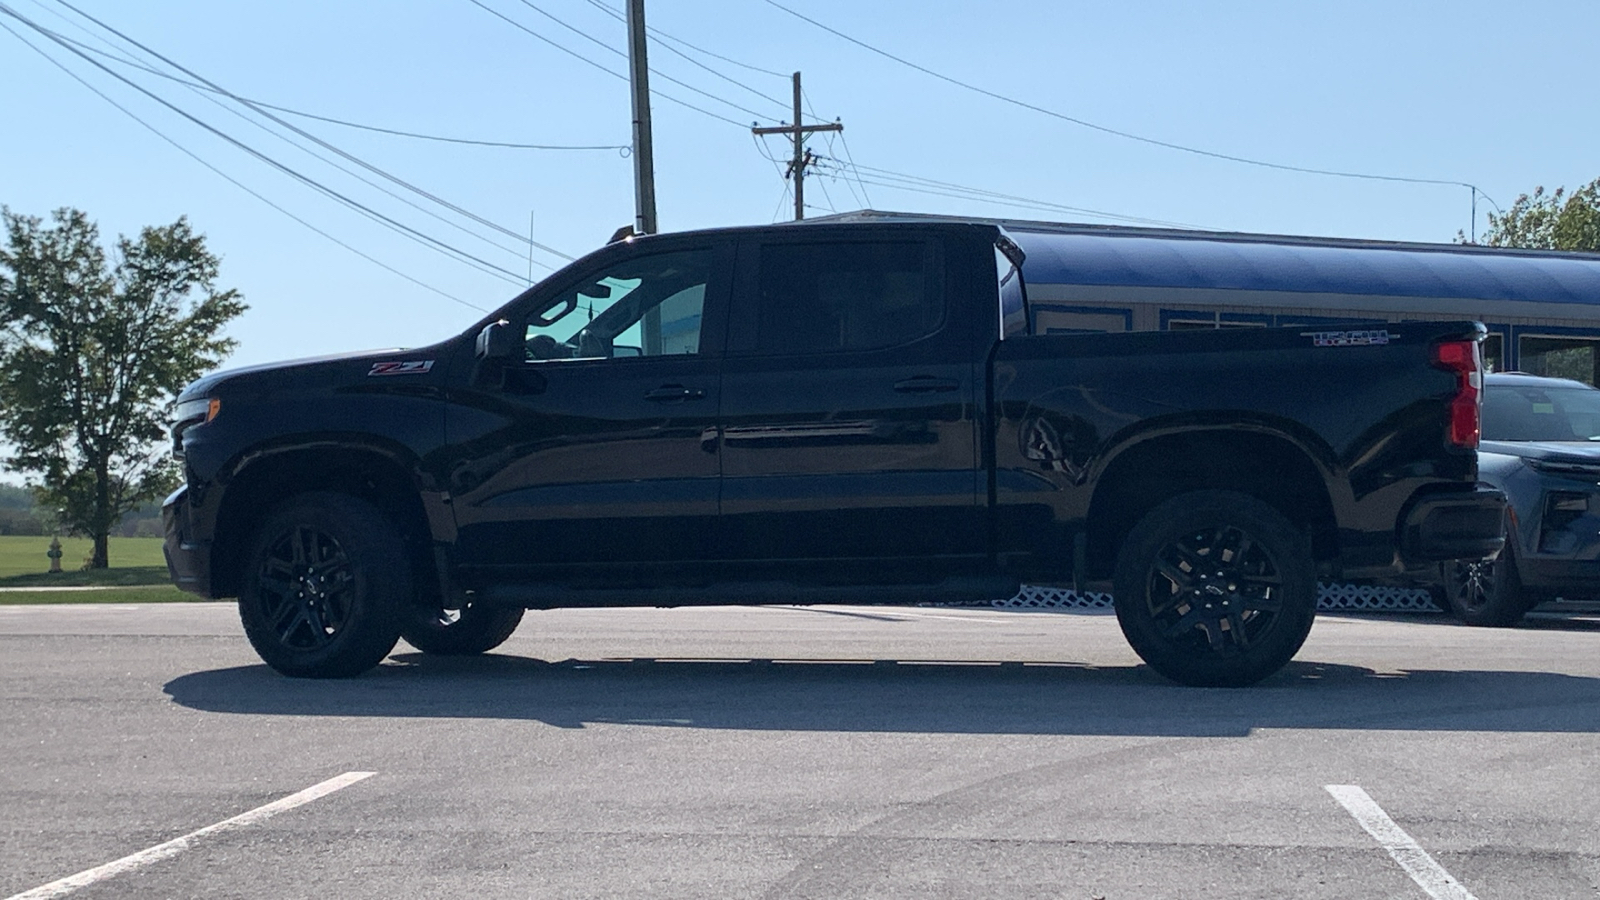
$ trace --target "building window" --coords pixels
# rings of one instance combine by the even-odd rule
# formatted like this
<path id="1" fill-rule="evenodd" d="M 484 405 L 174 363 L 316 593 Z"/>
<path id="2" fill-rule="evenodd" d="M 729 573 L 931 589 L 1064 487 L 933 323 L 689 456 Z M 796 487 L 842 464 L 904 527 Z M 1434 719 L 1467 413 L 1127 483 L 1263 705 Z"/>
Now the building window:
<path id="1" fill-rule="evenodd" d="M 1112 333 L 1119 333 L 1131 330 L 1131 311 L 1108 308 L 1084 307 L 1053 307 L 1034 304 L 1034 334 Z"/>
<path id="2" fill-rule="evenodd" d="M 1600 338 L 1582 337 L 1522 336 L 1518 342 L 1519 357 L 1518 366 L 1521 371 L 1542 376 L 1567 378 L 1593 385 L 1600 381 L 1600 374 L 1596 367 L 1600 359 L 1597 347 L 1600 343 Z"/>

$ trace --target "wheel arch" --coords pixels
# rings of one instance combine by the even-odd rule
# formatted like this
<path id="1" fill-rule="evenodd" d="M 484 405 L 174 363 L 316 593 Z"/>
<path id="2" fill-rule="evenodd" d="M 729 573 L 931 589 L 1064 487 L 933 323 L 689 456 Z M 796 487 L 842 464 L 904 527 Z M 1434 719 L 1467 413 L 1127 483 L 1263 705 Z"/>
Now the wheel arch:
<path id="1" fill-rule="evenodd" d="M 431 552 L 432 536 L 415 458 L 391 448 L 342 440 L 338 442 L 311 442 L 253 452 L 240 458 L 222 485 L 215 522 L 211 568 L 213 597 L 237 596 L 247 547 L 257 525 L 276 507 L 301 494 L 325 490 L 359 498 L 375 506 L 400 532 L 419 590 L 438 583 Z"/>
<path id="2" fill-rule="evenodd" d="M 1097 479 L 1087 515 L 1089 578 L 1102 579 L 1111 576 L 1119 547 L 1137 522 L 1162 503 L 1178 495 L 1201 490 L 1229 490 L 1252 496 L 1273 507 L 1311 536 L 1314 557 L 1320 561 L 1338 556 L 1337 524 L 1325 470 L 1301 444 L 1278 432 L 1262 429 L 1241 430 L 1236 426 L 1151 435 L 1123 448 L 1107 461 Z"/>

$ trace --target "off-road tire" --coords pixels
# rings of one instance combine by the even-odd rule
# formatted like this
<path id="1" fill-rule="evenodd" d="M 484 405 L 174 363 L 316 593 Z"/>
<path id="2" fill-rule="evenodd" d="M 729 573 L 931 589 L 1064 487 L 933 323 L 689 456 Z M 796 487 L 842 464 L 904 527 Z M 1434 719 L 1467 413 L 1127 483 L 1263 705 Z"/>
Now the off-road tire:
<path id="1" fill-rule="evenodd" d="M 413 586 L 400 535 L 394 524 L 372 504 L 350 496 L 327 491 L 296 495 L 271 512 L 255 532 L 246 554 L 239 601 L 240 616 L 247 636 L 262 659 L 276 671 L 291 677 L 324 678 L 351 677 L 373 668 L 392 651 L 400 635 L 400 611 L 411 603 Z"/>
<path id="2" fill-rule="evenodd" d="M 1190 686 L 1233 687 L 1251 685 L 1281 669 L 1301 647 L 1313 624 L 1317 600 L 1316 568 L 1308 536 L 1274 508 L 1244 493 L 1215 490 L 1183 494 L 1159 505 L 1133 527 L 1119 551 L 1114 577 L 1114 605 L 1120 626 L 1133 649 L 1155 672 Z"/>
<path id="3" fill-rule="evenodd" d="M 467 602 L 458 609 L 414 607 L 401 629 L 401 636 L 409 645 L 426 654 L 452 656 L 475 655 L 489 652 L 509 638 L 522 620 L 525 610 L 518 607 L 488 606 Z"/>

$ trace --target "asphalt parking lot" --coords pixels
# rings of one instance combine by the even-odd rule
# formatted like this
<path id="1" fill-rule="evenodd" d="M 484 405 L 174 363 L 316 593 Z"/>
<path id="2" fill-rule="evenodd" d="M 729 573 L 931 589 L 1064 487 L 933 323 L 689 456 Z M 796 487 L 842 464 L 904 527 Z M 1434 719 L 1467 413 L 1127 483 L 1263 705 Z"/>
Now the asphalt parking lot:
<path id="1" fill-rule="evenodd" d="M 1182 689 L 1142 668 L 1107 614 L 844 606 L 535 612 L 497 653 L 473 660 L 426 658 L 402 646 L 380 670 L 350 681 L 285 680 L 258 663 L 227 604 L 0 608 L 0 897 L 615 897 L 1518 898 L 1593 897 L 1600 889 L 1600 620 L 1540 615 L 1518 630 L 1465 629 L 1436 616 L 1322 616 L 1296 662 L 1258 687 L 1240 690 Z"/>

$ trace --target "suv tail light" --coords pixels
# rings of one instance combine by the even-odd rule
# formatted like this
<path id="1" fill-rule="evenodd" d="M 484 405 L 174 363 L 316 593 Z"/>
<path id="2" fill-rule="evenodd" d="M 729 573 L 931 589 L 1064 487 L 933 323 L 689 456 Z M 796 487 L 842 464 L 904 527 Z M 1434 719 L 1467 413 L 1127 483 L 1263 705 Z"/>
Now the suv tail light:
<path id="1" fill-rule="evenodd" d="M 1481 432 L 1481 403 L 1483 370 L 1477 340 L 1440 342 L 1434 346 L 1434 361 L 1437 366 L 1454 372 L 1457 376 L 1457 391 L 1450 403 L 1449 441 L 1453 446 L 1475 450 L 1479 444 Z"/>

